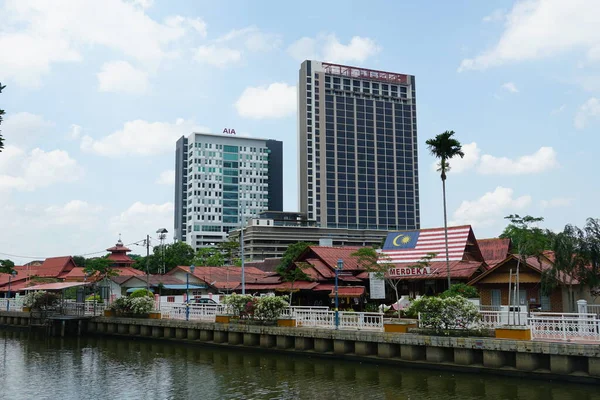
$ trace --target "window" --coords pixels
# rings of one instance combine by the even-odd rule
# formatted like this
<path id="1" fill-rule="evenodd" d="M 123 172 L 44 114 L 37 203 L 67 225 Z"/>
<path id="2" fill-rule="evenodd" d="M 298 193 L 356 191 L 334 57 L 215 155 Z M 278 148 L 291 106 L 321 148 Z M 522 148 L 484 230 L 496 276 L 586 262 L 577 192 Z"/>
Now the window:
<path id="1" fill-rule="evenodd" d="M 492 289 L 491 292 L 491 305 L 494 306 L 500 306 L 501 304 L 501 290 L 499 289 Z"/>
<path id="2" fill-rule="evenodd" d="M 541 295 L 541 310 L 544 311 L 551 311 L 551 306 L 550 297 L 546 295 Z"/>

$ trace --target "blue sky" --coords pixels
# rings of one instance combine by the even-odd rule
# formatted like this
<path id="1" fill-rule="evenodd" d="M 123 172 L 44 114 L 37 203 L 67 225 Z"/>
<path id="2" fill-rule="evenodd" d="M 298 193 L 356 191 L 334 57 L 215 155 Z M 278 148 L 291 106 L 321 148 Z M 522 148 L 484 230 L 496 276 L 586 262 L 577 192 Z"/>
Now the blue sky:
<path id="1" fill-rule="evenodd" d="M 600 115 L 600 4 L 594 0 L 484 1 L 408 1 L 334 2 L 109 0 L 103 2 L 0 0 L 0 81 L 7 86 L 0 99 L 0 103 L 7 113 L 2 129 L 7 146 L 0 159 L 0 253 L 40 257 L 97 252 L 112 245 L 121 233 L 126 244 L 137 241 L 161 228 L 173 229 L 174 140 L 193 131 L 221 132 L 225 127 L 237 129 L 238 134 L 283 140 L 285 157 L 284 208 L 297 211 L 297 144 L 296 87 L 300 61 L 307 58 L 416 75 L 422 227 L 442 226 L 441 183 L 423 142 L 443 130 L 454 130 L 465 148 L 466 159 L 453 162 L 448 181 L 448 206 L 450 222 L 473 224 L 477 238 L 496 236 L 506 224 L 502 217 L 511 213 L 545 216 L 544 226 L 560 230 L 566 223 L 583 224 L 586 217 L 597 217 L 596 199 L 600 195 L 593 161 Z M 20 264 L 28 258 L 11 257 Z"/>

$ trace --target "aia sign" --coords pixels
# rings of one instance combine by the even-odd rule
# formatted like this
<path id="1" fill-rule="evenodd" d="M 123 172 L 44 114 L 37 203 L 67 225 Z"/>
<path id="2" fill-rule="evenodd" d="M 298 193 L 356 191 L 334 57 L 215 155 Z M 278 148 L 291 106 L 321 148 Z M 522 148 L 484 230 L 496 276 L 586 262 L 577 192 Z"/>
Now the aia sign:
<path id="1" fill-rule="evenodd" d="M 230 134 L 234 135 L 236 134 L 235 129 L 224 128 L 222 133 L 226 134 Z"/>

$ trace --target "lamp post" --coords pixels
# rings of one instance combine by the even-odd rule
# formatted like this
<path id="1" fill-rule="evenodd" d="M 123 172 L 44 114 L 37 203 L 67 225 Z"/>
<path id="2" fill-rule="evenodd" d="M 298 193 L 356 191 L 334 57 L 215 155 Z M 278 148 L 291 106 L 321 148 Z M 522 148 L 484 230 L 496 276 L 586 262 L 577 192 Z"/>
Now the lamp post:
<path id="1" fill-rule="evenodd" d="M 339 329 L 339 321 L 338 302 L 338 278 L 339 270 L 340 272 L 343 268 L 343 261 L 342 259 L 338 259 L 337 263 L 337 267 L 335 270 L 335 330 Z"/>
<path id="2" fill-rule="evenodd" d="M 194 273 L 195 267 L 194 265 L 191 265 L 189 269 L 190 272 L 186 274 L 186 321 L 189 321 L 189 309 L 190 305 L 189 286 L 189 275 Z"/>
<path id="3" fill-rule="evenodd" d="M 16 276 L 17 272 L 13 270 L 9 276 L 8 289 L 8 294 L 7 307 L 7 311 L 10 311 L 10 306 L 11 288 L 12 278 Z"/>

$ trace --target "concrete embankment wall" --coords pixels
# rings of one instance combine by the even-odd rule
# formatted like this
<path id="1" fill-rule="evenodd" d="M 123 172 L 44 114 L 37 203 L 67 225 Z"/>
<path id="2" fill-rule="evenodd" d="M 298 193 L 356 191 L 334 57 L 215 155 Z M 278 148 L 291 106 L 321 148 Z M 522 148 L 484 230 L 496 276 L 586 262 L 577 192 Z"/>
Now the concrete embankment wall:
<path id="1" fill-rule="evenodd" d="M 205 345 L 238 347 L 321 356 L 336 357 L 361 361 L 402 364 L 411 366 L 485 372 L 490 373 L 600 383 L 600 346 L 568 343 L 542 342 L 484 338 L 460 338 L 377 332 L 315 329 L 291 327 L 274 327 L 251 325 L 208 323 L 192 321 L 97 317 L 87 321 L 86 332 L 91 334 L 146 338 L 160 340 L 177 340 Z M 25 325 L 22 317 L 7 317 L 0 311 L 0 325 Z"/>

